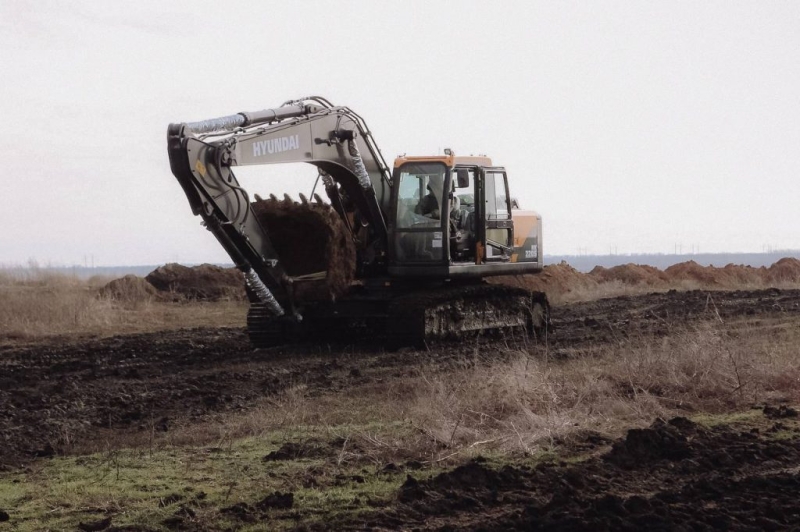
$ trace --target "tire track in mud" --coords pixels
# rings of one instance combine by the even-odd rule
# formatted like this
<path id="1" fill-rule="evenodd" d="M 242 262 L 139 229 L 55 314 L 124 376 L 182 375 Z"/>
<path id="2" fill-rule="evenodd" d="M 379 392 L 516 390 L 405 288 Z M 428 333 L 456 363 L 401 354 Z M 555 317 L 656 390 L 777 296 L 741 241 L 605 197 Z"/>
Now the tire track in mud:
<path id="1" fill-rule="evenodd" d="M 67 452 L 77 443 L 109 437 L 109 433 L 128 434 L 169 430 L 175 426 L 205 421 L 215 414 L 248 411 L 259 399 L 276 395 L 289 386 L 306 383 L 310 394 L 346 393 L 354 385 L 408 373 L 424 365 L 458 363 L 476 344 L 449 344 L 421 351 L 406 349 L 391 353 L 380 346 L 329 346 L 309 345 L 253 351 L 243 329 L 199 328 L 91 339 L 44 340 L 38 343 L 0 347 L 0 466 L 17 464 L 29 459 Z M 616 298 L 562 306 L 553 309 L 554 332 L 546 339 L 555 351 L 618 341 L 622 337 L 669 334 L 670 330 L 695 320 L 800 316 L 800 291 L 761 290 L 746 292 L 675 292 Z M 480 338 L 487 346 L 514 344 L 515 339 Z"/>

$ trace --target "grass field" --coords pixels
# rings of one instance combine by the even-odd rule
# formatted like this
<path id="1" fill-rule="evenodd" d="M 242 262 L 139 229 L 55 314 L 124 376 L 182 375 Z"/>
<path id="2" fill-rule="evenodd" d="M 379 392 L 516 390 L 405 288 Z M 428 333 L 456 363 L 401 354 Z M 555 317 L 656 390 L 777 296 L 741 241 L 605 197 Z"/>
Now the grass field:
<path id="1" fill-rule="evenodd" d="M 642 319 L 653 327 L 629 331 L 613 317 L 596 328 L 588 318 L 577 321 L 572 335 L 566 320 L 576 313 L 593 312 L 591 304 L 563 303 L 556 310 L 564 319 L 560 337 L 536 343 L 481 340 L 457 346 L 393 353 L 346 346 L 256 353 L 231 361 L 212 332 L 199 331 L 184 349 L 214 354 L 215 363 L 176 362 L 177 374 L 202 401 L 156 408 L 155 395 L 176 384 L 159 358 L 149 364 L 146 351 L 138 355 L 135 377 L 128 377 L 124 359 L 115 371 L 114 353 L 142 333 L 205 326 L 242 327 L 247 307 L 242 302 L 179 303 L 148 299 L 120 301 L 97 295 L 105 280 L 80 281 L 67 277 L 30 274 L 26 279 L 0 277 L 0 295 L 5 303 L 0 311 L 0 344 L 25 376 L 25 356 L 58 347 L 55 361 L 85 357 L 95 370 L 74 369 L 64 360 L 59 386 L 41 385 L 56 415 L 83 429 L 55 435 L 52 455 L 8 465 L 0 473 L 0 510 L 10 513 L 13 530 L 60 530 L 108 520 L 126 530 L 270 530 L 303 527 L 326 529 L 392 515 L 410 474 L 416 483 L 434 479 L 479 456 L 489 468 L 534 468 L 539 464 L 574 464 L 601 455 L 630 428 L 647 427 L 654 419 L 685 415 L 705 426 L 764 427 L 757 406 L 800 403 L 800 315 L 777 311 L 750 317 L 746 307 L 732 318 L 723 317 L 714 307 L 701 319 L 665 319 L 647 314 L 653 302 L 641 295 Z M 117 409 L 142 404 L 147 416 L 134 424 L 101 426 L 79 414 L 86 409 L 81 390 L 90 392 L 104 380 L 119 380 Z M 0 398 L 13 407 L 16 396 L 38 396 L 37 382 L 22 385 L 0 382 Z M 264 381 L 280 383 L 230 409 L 241 386 Z M 211 403 L 196 380 L 203 375 L 228 384 Z M 60 389 L 78 386 L 78 399 L 59 404 Z M 790 429 L 773 430 L 771 439 L 795 438 Z M 224 345 L 233 353 L 249 353 L 246 344 Z M 608 293 L 583 291 L 580 298 L 588 300 Z M 25 426 L 7 417 L 8 430 Z M 110 361 L 93 362 L 95 350 Z M 159 426 L 161 416 L 169 416 L 169 428 Z M 112 335 L 111 350 L 99 341 Z M 578 339 L 588 329 L 595 335 Z"/>
<path id="2" fill-rule="evenodd" d="M 37 268 L 17 270 L 13 273 L 0 271 L 0 343 L 27 341 L 63 336 L 102 336 L 188 327 L 211 326 L 241 326 L 245 320 L 247 305 L 240 301 L 223 301 L 208 303 L 196 301 L 172 302 L 137 296 L 121 300 L 102 295 L 101 288 L 111 279 L 104 277 L 93 277 L 86 280 Z"/>

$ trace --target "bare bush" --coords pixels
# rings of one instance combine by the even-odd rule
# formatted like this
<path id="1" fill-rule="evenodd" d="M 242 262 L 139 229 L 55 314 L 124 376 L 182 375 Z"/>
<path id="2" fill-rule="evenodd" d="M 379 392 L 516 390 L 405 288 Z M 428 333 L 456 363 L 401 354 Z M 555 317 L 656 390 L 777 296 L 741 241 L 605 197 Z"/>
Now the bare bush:
<path id="1" fill-rule="evenodd" d="M 158 302 L 155 291 L 144 285 L 142 278 L 135 282 L 124 278 L 106 290 L 97 287 L 105 278 L 96 277 L 85 281 L 75 277 L 35 267 L 0 270 L 0 342 L 26 340 L 55 335 L 94 334 L 115 334 L 191 326 L 226 326 L 241 325 L 245 321 L 246 305 L 240 302 L 224 302 L 208 304 L 194 302 L 168 303 Z"/>
<path id="2" fill-rule="evenodd" d="M 514 352 L 503 362 L 481 362 L 454 372 L 423 372 L 418 378 L 414 402 L 408 407 L 409 416 L 435 439 L 449 446 L 469 446 L 481 442 L 531 452 L 589 430 L 613 435 L 623 427 L 649 423 L 655 417 L 697 411 L 724 411 L 774 397 L 796 399 L 800 396 L 800 355 L 794 347 L 796 338 L 745 340 L 741 333 L 728 331 L 722 323 L 678 332 L 664 338 L 649 338 L 584 352 L 566 360 L 552 360 L 543 349 Z M 498 354 L 486 352 L 481 357 L 496 358 Z"/>
<path id="3" fill-rule="evenodd" d="M 437 364 L 429 363 L 408 376 L 362 383 L 345 394 L 317 394 L 301 380 L 242 414 L 169 432 L 170 443 L 216 442 L 218 446 L 241 437 L 284 434 L 289 441 L 307 429 L 349 442 L 342 459 L 383 463 L 406 458 L 435 463 L 465 454 L 492 451 L 534 454 L 593 435 L 615 438 L 631 427 L 649 425 L 654 418 L 705 412 L 716 413 L 731 412 L 769 401 L 800 401 L 800 334 L 793 328 L 775 329 L 717 322 L 702 322 L 691 328 L 671 331 L 667 336 L 651 336 L 622 340 L 616 345 L 601 344 L 555 358 L 545 345 L 519 349 L 483 345 L 465 349 L 464 359 Z"/>
<path id="4" fill-rule="evenodd" d="M 109 301 L 97 298 L 91 290 L 54 283 L 39 287 L 13 285 L 3 288 L 2 293 L 3 305 L 0 305 L 0 328 L 6 338 L 25 338 L 51 334 L 65 334 L 81 329 L 88 329 L 112 325 L 110 310 L 112 305 Z"/>

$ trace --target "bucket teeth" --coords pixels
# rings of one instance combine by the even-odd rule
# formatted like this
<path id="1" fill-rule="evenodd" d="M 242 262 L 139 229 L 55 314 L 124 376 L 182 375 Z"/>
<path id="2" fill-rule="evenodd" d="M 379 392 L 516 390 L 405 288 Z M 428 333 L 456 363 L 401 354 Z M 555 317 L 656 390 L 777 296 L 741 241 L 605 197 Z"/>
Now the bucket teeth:
<path id="1" fill-rule="evenodd" d="M 261 201 L 263 200 L 261 196 L 260 195 L 256 193 L 255 195 L 254 193 L 254 197 L 256 201 Z"/>
<path id="2" fill-rule="evenodd" d="M 273 201 L 277 201 L 278 198 L 273 194 L 270 194 L 269 199 Z"/>
<path id="3" fill-rule="evenodd" d="M 317 203 L 321 205 L 325 203 L 323 201 L 319 194 L 314 193 L 314 199 L 316 202 Z"/>
<path id="4" fill-rule="evenodd" d="M 284 197 L 284 201 L 289 204 L 294 203 L 294 202 L 291 197 L 287 194 L 285 192 Z"/>
<path id="5" fill-rule="evenodd" d="M 307 205 L 308 204 L 308 200 L 307 198 L 304 194 L 300 193 L 299 194 L 299 198 L 303 205 Z"/>

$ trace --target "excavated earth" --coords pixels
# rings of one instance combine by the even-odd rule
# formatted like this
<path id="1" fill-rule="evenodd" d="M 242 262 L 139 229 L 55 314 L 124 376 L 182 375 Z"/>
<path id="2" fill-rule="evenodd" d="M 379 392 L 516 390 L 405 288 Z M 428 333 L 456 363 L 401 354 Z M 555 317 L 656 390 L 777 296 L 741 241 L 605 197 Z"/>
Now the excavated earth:
<path id="1" fill-rule="evenodd" d="M 112 442 L 146 442 L 154 431 L 162 432 L 250 409 L 256 401 L 303 382 L 311 394 L 347 394 L 355 386 L 411 374 L 422 365 L 456 363 L 463 358 L 463 346 L 446 345 L 427 350 L 388 351 L 375 345 L 296 347 L 253 351 L 243 328 L 202 328 L 91 339 L 58 338 L 0 348 L 0 470 L 16 468 L 36 458 L 100 449 Z M 800 488 L 800 437 L 770 438 L 764 433 L 702 428 L 678 418 L 630 433 L 604 455 L 578 464 L 549 465 L 533 469 L 513 467 L 497 470 L 477 461 L 422 482 L 409 475 L 394 506 L 361 523 L 342 524 L 358 528 L 478 529 L 483 530 L 586 530 L 650 528 L 654 530 L 773 530 L 800 526 L 800 506 L 795 498 Z M 615 298 L 559 306 L 553 310 L 554 331 L 548 337 L 551 354 L 568 356 L 581 348 L 641 335 L 668 335 L 673 327 L 702 320 L 746 320 L 754 322 L 800 317 L 800 290 L 763 290 L 730 292 L 673 292 Z"/>
<path id="2" fill-rule="evenodd" d="M 281 263 L 289 275 L 295 278 L 324 273 L 323 279 L 310 281 L 295 280 L 294 295 L 298 301 L 332 300 L 346 292 L 354 276 L 356 268 L 356 249 L 349 232 L 339 216 L 330 206 L 319 201 L 311 202 L 294 202 L 290 199 L 280 200 L 272 198 L 255 200 L 252 204 L 252 211 L 270 236 L 270 240 Z"/>
<path id="3" fill-rule="evenodd" d="M 760 429 L 741 431 L 727 427 L 705 428 L 679 416 L 668 421 L 656 420 L 649 428 L 629 430 L 626 437 L 616 440 L 609 451 L 576 464 L 543 464 L 534 468 L 507 466 L 499 469 L 488 467 L 481 458 L 425 481 L 418 481 L 410 474 L 400 490 L 399 503 L 394 509 L 363 524 L 371 527 L 437 530 L 471 530 L 494 531 L 521 530 L 748 530 L 796 530 L 800 523 L 800 508 L 796 498 L 800 484 L 800 438 L 796 424 L 777 421 L 767 423 L 763 435 Z M 775 438 L 770 435 L 788 429 L 794 438 Z"/>

